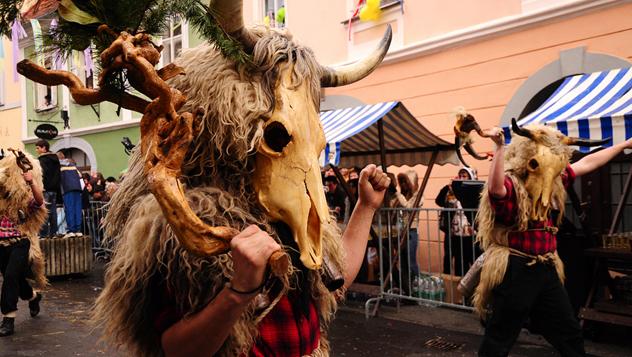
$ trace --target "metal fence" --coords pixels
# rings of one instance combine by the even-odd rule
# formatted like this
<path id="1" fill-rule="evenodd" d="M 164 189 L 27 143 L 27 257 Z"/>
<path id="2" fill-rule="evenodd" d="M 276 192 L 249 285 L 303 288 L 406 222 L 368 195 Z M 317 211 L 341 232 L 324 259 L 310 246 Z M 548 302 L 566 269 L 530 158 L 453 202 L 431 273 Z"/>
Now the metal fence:
<path id="1" fill-rule="evenodd" d="M 83 210 L 83 223 L 84 221 L 83 230 L 84 234 L 89 235 L 92 239 L 92 247 L 95 259 L 109 260 L 113 248 L 108 244 L 108 240 L 106 240 L 102 223 L 108 209 L 107 202 L 95 201 L 91 201 L 89 207 Z"/>
<path id="2" fill-rule="evenodd" d="M 471 303 L 457 291 L 458 282 L 481 253 L 475 241 L 474 220 L 477 211 L 473 209 L 424 209 L 384 208 L 379 210 L 376 216 L 374 227 L 379 238 L 377 244 L 372 244 L 369 248 L 369 266 L 374 268 L 379 265 L 379 276 L 380 292 L 378 297 L 367 300 L 365 307 L 367 318 L 376 314 L 381 301 L 393 301 L 398 305 L 403 300 L 427 306 L 450 306 L 455 308 L 471 310 Z M 412 218 L 413 222 L 408 230 L 408 221 Z"/>

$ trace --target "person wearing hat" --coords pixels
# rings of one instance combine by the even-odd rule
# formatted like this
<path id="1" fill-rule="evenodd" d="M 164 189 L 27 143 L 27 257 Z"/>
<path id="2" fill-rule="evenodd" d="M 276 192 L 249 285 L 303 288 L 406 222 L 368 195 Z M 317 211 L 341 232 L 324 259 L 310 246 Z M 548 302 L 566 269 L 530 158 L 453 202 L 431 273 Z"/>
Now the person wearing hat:
<path id="1" fill-rule="evenodd" d="M 475 248 L 473 239 L 474 233 L 472 225 L 473 217 L 469 217 L 464 212 L 458 210 L 463 208 L 461 204 L 455 196 L 450 183 L 442 188 L 435 200 L 436 205 L 444 208 L 457 209 L 457 211 L 442 211 L 440 217 L 440 230 L 445 233 L 444 244 L 443 273 L 448 274 L 453 274 L 462 277 L 473 262 L 476 256 L 480 255 L 479 249 Z M 477 180 L 477 175 L 474 169 L 466 167 L 461 167 L 455 180 Z M 454 269 L 451 268 L 454 262 Z"/>

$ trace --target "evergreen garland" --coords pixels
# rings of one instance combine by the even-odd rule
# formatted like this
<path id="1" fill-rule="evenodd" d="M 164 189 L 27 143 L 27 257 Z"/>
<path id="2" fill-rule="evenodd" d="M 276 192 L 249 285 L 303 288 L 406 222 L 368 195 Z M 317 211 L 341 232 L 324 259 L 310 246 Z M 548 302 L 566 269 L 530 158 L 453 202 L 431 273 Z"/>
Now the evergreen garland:
<path id="1" fill-rule="evenodd" d="M 204 38 L 215 44 L 224 56 L 240 64 L 251 64 L 251 56 L 244 51 L 242 44 L 232 38 L 224 32 L 207 5 L 200 0 L 84 0 L 74 2 L 75 6 L 81 10 L 97 18 L 99 23 L 84 25 L 67 21 L 60 17 L 57 28 L 43 34 L 46 51 L 59 51 L 60 56 L 69 56 L 72 50 L 80 51 L 88 47 L 90 43 L 94 43 L 98 53 L 107 48 L 114 39 L 107 35 L 99 36 L 96 30 L 100 24 L 106 24 L 116 32 L 126 31 L 131 34 L 136 34 L 141 32 L 156 36 L 160 36 L 168 27 L 171 19 L 182 19 L 188 21 L 195 30 Z M 0 33 L 10 36 L 12 22 L 19 18 L 19 10 L 24 0 L 0 0 Z"/>

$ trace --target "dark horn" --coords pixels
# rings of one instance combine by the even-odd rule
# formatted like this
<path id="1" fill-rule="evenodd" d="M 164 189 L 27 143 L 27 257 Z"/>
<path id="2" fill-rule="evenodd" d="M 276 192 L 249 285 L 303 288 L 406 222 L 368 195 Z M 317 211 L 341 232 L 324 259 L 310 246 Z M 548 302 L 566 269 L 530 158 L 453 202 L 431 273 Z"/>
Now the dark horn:
<path id="1" fill-rule="evenodd" d="M 210 0 L 210 7 L 211 13 L 215 16 L 217 21 L 226 33 L 241 43 L 247 53 L 252 53 L 258 38 L 253 33 L 246 29 L 243 20 L 243 0 Z"/>
<path id="2" fill-rule="evenodd" d="M 464 149 L 473 157 L 478 160 L 486 160 L 487 158 L 487 156 L 480 156 L 474 149 L 469 142 L 464 144 Z"/>
<path id="3" fill-rule="evenodd" d="M 611 137 L 603 139 L 598 140 L 592 139 L 587 139 L 572 137 L 565 137 L 567 138 L 563 141 L 567 145 L 572 145 L 588 147 L 601 146 L 606 144 L 610 142 L 612 139 Z"/>
<path id="4" fill-rule="evenodd" d="M 457 156 L 459 160 L 463 165 L 464 166 L 469 168 L 470 167 L 465 161 L 460 150 L 461 144 L 461 140 L 459 136 L 457 134 L 455 137 L 455 149 Z"/>
<path id="5" fill-rule="evenodd" d="M 534 135 L 528 129 L 522 128 L 518 125 L 515 118 L 512 118 L 512 131 L 518 135 L 526 137 L 533 140 L 535 139 Z"/>
<path id="6" fill-rule="evenodd" d="M 335 68 L 326 67 L 322 67 L 321 82 L 321 87 L 337 87 L 353 83 L 360 80 L 370 74 L 382 61 L 388 51 L 392 37 L 392 29 L 390 25 L 388 25 L 384 35 L 377 49 L 368 56 L 361 60 L 355 63 Z"/>

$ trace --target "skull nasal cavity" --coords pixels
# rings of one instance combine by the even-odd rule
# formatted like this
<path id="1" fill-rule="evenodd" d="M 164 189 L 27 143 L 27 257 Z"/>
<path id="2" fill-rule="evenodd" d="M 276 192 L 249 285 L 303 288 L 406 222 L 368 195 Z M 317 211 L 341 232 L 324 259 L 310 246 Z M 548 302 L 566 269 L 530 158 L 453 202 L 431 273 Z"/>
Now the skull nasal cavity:
<path id="1" fill-rule="evenodd" d="M 534 170 L 538 168 L 539 165 L 536 159 L 531 159 L 528 164 L 530 168 Z"/>
<path id="2" fill-rule="evenodd" d="M 276 152 L 282 152 L 284 148 L 288 145 L 292 138 L 289 134 L 285 127 L 279 122 L 273 122 L 266 126 L 264 133 L 264 139 L 266 143 L 270 148 Z"/>

